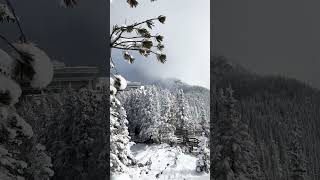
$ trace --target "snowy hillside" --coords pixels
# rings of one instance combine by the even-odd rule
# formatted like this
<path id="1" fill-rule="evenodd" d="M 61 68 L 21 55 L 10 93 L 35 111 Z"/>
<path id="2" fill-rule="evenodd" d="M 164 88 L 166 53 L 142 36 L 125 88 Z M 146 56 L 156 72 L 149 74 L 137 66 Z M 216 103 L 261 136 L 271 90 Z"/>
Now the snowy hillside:
<path id="1" fill-rule="evenodd" d="M 197 157 L 188 154 L 184 154 L 179 147 L 171 147 L 166 144 L 155 145 L 137 144 L 133 144 L 130 148 L 133 154 L 137 161 L 137 165 L 133 167 L 126 169 L 127 172 L 123 174 L 113 176 L 111 180 L 151 180 L 155 179 L 164 180 L 210 180 L 210 174 L 203 173 L 197 173 L 195 170 Z"/>
<path id="2" fill-rule="evenodd" d="M 126 111 L 127 119 L 129 122 L 128 130 L 129 128 L 130 136 L 134 139 L 139 138 L 141 142 L 148 140 L 152 135 L 152 140 L 156 143 L 164 142 L 169 143 L 171 138 L 177 129 L 184 129 L 189 131 L 189 134 L 195 133 L 200 136 L 202 131 L 207 132 L 209 131 L 209 117 L 210 112 L 209 91 L 206 93 L 199 93 L 203 91 L 199 91 L 191 90 L 186 93 L 181 89 L 172 90 L 170 91 L 166 89 L 155 86 L 145 86 L 144 88 L 138 89 L 132 89 L 124 92 L 120 92 L 117 97 L 118 97 L 123 106 Z"/>

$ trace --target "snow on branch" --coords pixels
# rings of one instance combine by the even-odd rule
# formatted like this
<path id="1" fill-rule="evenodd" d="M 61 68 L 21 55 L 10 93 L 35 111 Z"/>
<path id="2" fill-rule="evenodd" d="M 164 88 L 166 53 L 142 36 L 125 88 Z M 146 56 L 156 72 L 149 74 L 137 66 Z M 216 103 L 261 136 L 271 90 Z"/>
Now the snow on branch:
<path id="1" fill-rule="evenodd" d="M 138 0 L 127 0 L 127 2 L 130 6 L 132 8 L 137 7 L 139 4 Z M 157 1 L 155 0 L 149 0 L 152 2 Z"/>
<path id="2" fill-rule="evenodd" d="M 24 73 L 28 73 L 30 74 L 26 74 L 30 79 L 30 85 L 34 88 L 43 88 L 47 86 L 51 81 L 53 76 L 53 66 L 50 59 L 46 53 L 42 50 L 31 43 L 17 43 L 13 45 L 18 49 L 19 53 L 20 52 L 16 58 L 27 63 L 28 66 L 29 64 L 29 68 L 28 72 L 24 72 Z"/>
<path id="3" fill-rule="evenodd" d="M 115 75 L 114 84 L 115 87 L 120 90 L 124 90 L 127 86 L 127 81 L 120 75 Z"/>
<path id="4" fill-rule="evenodd" d="M 110 36 L 111 48 L 123 50 L 123 58 L 129 62 L 129 63 L 133 63 L 135 59 L 128 51 L 134 51 L 138 52 L 143 56 L 147 57 L 151 54 L 155 54 L 160 63 L 165 63 L 166 59 L 166 54 L 162 52 L 165 46 L 162 44 L 164 37 L 158 34 L 153 35 L 150 31 L 154 26 L 156 21 L 158 21 L 163 24 L 164 24 L 166 20 L 166 16 L 159 15 L 158 17 L 149 19 L 129 25 L 124 25 L 120 26 L 116 25 L 114 26 Z"/>
<path id="5" fill-rule="evenodd" d="M 16 20 L 16 19 L 10 10 L 7 5 L 3 4 L 0 4 L 0 21 L 1 23 L 8 22 L 8 23 L 13 22 L 13 24 Z"/>

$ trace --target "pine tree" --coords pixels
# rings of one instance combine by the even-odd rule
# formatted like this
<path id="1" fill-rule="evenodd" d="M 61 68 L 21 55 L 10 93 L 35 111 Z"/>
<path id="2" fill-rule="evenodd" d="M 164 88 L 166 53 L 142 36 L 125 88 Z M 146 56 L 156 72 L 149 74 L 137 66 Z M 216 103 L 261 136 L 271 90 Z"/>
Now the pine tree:
<path id="1" fill-rule="evenodd" d="M 107 121 L 106 104 L 102 99 L 97 97 L 92 91 L 86 89 L 82 89 L 78 92 L 68 88 L 67 91 L 62 92 L 59 96 L 52 99 L 48 103 L 48 105 L 54 105 L 57 101 L 54 99 L 59 99 L 60 105 L 59 112 L 54 112 L 53 117 L 47 125 L 48 129 L 46 132 L 48 136 L 46 144 L 50 153 L 52 154 L 55 171 L 55 175 L 52 179 L 84 179 L 106 179 L 108 171 L 106 163 L 108 165 L 107 156 L 105 151 L 107 140 L 106 128 L 108 128 Z"/>
<path id="2" fill-rule="evenodd" d="M 196 170 L 198 173 L 203 172 L 209 173 L 210 169 L 210 151 L 208 145 L 209 147 L 208 139 L 209 138 L 205 137 L 205 133 L 203 133 L 201 139 L 200 137 L 200 141 L 199 145 L 197 158 L 198 158 L 196 163 Z"/>
<path id="3" fill-rule="evenodd" d="M 220 106 L 218 112 L 217 111 L 218 117 L 214 123 L 216 127 L 212 139 L 214 139 L 213 146 L 214 147 L 213 154 L 214 156 L 212 162 L 214 162 L 213 167 L 213 175 L 214 179 L 219 180 L 227 180 L 260 179 L 264 179 L 261 176 L 260 167 L 255 154 L 255 145 L 253 141 L 248 132 L 248 127 L 241 121 L 239 113 L 235 109 L 236 100 L 233 97 L 233 92 L 231 88 L 227 88 L 225 95 L 221 90 L 218 99 L 219 103 L 218 106 Z"/>
<path id="4" fill-rule="evenodd" d="M 177 93 L 177 103 L 178 109 L 177 114 L 178 120 L 177 124 L 178 123 L 177 127 L 181 129 L 186 130 L 191 134 L 193 131 L 195 126 L 191 120 L 190 115 L 189 105 L 182 89 L 179 89 Z"/>
<path id="5" fill-rule="evenodd" d="M 139 136 L 141 140 L 145 141 L 150 140 L 154 142 L 159 143 L 160 142 L 159 135 L 159 127 L 161 122 L 160 120 L 161 114 L 160 116 L 160 111 L 159 94 L 157 88 L 153 86 L 152 86 L 148 88 L 147 87 L 145 92 L 143 95 L 143 99 L 142 103 L 140 107 L 141 114 L 140 118 L 142 122 L 141 126 L 141 130 Z"/>
<path id="6" fill-rule="evenodd" d="M 201 108 L 200 113 L 201 118 L 200 121 L 201 128 L 202 132 L 204 132 L 206 137 L 209 137 L 210 133 L 210 127 L 208 118 L 204 109 L 204 105 L 203 105 L 199 108 Z"/>
<path id="7" fill-rule="evenodd" d="M 111 83 L 110 90 L 110 127 L 110 164 L 111 172 L 115 173 L 122 172 L 126 171 L 126 166 L 133 165 L 135 161 L 129 150 L 127 146 L 128 146 L 130 139 L 128 128 L 128 122 L 125 109 L 124 109 L 119 101 L 115 96 L 117 91 L 115 87 Z M 122 82 L 118 82 L 120 85 L 121 88 L 121 83 Z"/>
<path id="8" fill-rule="evenodd" d="M 20 21 L 17 17 L 11 2 L 7 0 L 5 4 L 0 3 L 0 22 L 3 23 L 7 22 L 16 24 L 20 32 L 20 43 L 13 43 L 2 34 L 0 37 L 14 52 L 11 56 L 1 49 L 0 53 L 0 137 L 0 179 L 7 180 L 22 180 L 26 179 L 43 180 L 48 180 L 53 175 L 51 159 L 46 153 L 44 146 L 38 143 L 32 127 L 18 114 L 14 105 L 18 102 L 22 92 L 20 80 L 25 77 L 25 81 L 30 86 L 37 88 L 43 88 L 50 82 L 52 77 L 50 73 L 52 67 L 48 56 L 43 51 L 36 47 L 28 41 L 21 27 Z M 47 72 L 43 73 L 44 68 Z"/>
<path id="9" fill-rule="evenodd" d="M 290 133 L 291 137 L 291 141 L 289 145 L 288 153 L 289 157 L 289 168 L 290 172 L 289 176 L 291 180 L 305 180 L 307 179 L 306 172 L 306 164 L 304 155 L 303 150 L 301 144 L 302 131 L 296 119 L 294 119 L 293 123 L 293 127 Z"/>
<path id="10" fill-rule="evenodd" d="M 173 98 L 172 94 L 168 90 L 164 90 L 155 86 L 146 86 L 145 88 L 127 91 L 122 93 L 118 96 L 122 101 L 127 112 L 130 126 L 130 131 L 137 135 L 140 141 L 152 141 L 156 143 L 160 143 L 164 142 L 169 143 L 175 140 L 174 135 L 175 127 L 172 123 L 171 118 L 173 114 L 171 114 L 172 110 L 172 104 L 174 104 L 171 98 Z"/>
<path id="11" fill-rule="evenodd" d="M 280 158 L 279 149 L 278 145 L 274 139 L 272 137 L 272 140 L 270 144 L 271 144 L 271 161 L 272 159 L 271 164 L 271 169 L 275 169 L 278 171 L 273 171 L 274 173 L 272 174 L 270 174 L 268 175 L 276 179 L 282 179 L 283 177 L 283 172 L 282 167 L 280 162 Z"/>
<path id="12" fill-rule="evenodd" d="M 174 143 L 176 138 L 174 134 L 176 128 L 172 123 L 170 118 L 172 117 L 172 113 L 171 115 L 172 110 L 171 109 L 173 105 L 173 96 L 169 91 L 165 89 L 157 88 L 159 92 L 160 98 L 159 96 L 160 106 L 160 121 L 161 123 L 159 127 L 159 138 L 161 142 L 165 142 L 171 144 L 169 143 Z"/>
<path id="13" fill-rule="evenodd" d="M 1 124 L 0 135 L 1 133 L 0 142 L 0 179 L 8 180 L 23 179 L 28 179 L 28 178 L 37 180 L 44 179 L 44 180 L 48 179 L 53 175 L 53 171 L 51 169 L 51 161 L 50 157 L 46 155 L 45 150 L 42 145 L 36 143 L 35 139 L 33 137 L 33 132 L 31 126 L 22 118 L 17 114 L 14 108 L 6 105 L 1 104 L 0 111 L 0 120 Z"/>
<path id="14" fill-rule="evenodd" d="M 126 110 L 126 111 L 129 116 L 127 117 L 129 122 L 129 131 L 131 136 L 134 137 L 138 137 L 139 134 L 141 130 L 141 123 L 142 125 L 141 116 L 141 109 L 145 107 L 141 105 L 146 105 L 142 102 L 144 99 L 145 89 L 135 89 L 133 90 L 127 91 L 121 92 L 123 93 L 118 94 L 119 101 L 122 102 L 123 106 Z"/>

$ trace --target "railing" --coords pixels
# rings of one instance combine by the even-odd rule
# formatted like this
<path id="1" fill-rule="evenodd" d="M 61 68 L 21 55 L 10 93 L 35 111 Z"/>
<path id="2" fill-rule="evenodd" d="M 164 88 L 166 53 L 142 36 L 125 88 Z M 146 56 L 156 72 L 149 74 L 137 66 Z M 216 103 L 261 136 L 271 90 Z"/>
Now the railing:
<path id="1" fill-rule="evenodd" d="M 183 144 L 189 147 L 190 148 L 190 152 L 191 152 L 198 147 L 198 145 L 200 141 L 196 136 L 192 135 L 191 136 L 187 130 L 179 129 L 177 129 L 175 132 L 176 138 L 177 136 L 177 142 L 175 143 L 182 144 Z M 195 133 L 201 134 L 201 132 L 194 132 L 191 134 L 197 134 Z"/>

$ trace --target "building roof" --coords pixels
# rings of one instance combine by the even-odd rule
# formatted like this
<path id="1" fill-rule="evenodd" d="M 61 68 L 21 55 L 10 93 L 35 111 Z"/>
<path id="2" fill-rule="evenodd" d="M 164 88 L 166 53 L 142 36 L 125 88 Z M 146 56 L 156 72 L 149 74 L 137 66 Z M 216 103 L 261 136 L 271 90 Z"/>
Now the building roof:
<path id="1" fill-rule="evenodd" d="M 54 69 L 53 82 L 58 81 L 75 81 L 88 80 L 97 79 L 98 77 L 99 72 L 99 68 L 94 66 L 78 66 L 70 67 L 64 66 L 66 67 L 62 67 L 56 68 Z"/>

